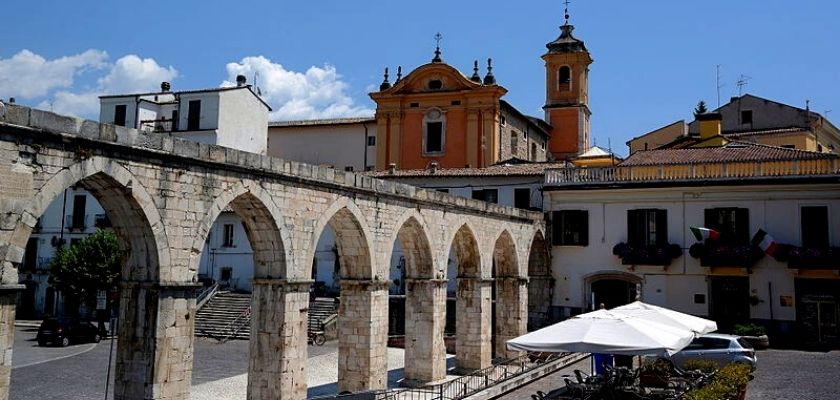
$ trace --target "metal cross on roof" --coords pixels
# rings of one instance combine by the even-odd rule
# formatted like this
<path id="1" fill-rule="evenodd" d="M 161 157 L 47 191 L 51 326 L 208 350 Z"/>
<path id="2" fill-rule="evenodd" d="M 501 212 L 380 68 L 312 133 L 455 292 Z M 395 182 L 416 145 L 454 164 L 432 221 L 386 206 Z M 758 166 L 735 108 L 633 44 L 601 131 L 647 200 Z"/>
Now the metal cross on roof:
<path id="1" fill-rule="evenodd" d="M 569 4 L 572 2 L 568 0 L 564 0 L 565 10 L 564 9 L 565 22 L 568 26 L 570 16 L 569 13 Z"/>
<path id="2" fill-rule="evenodd" d="M 434 38 L 436 41 L 436 47 L 439 47 L 440 45 L 440 43 L 443 37 L 441 33 L 439 31 L 434 37 Z"/>

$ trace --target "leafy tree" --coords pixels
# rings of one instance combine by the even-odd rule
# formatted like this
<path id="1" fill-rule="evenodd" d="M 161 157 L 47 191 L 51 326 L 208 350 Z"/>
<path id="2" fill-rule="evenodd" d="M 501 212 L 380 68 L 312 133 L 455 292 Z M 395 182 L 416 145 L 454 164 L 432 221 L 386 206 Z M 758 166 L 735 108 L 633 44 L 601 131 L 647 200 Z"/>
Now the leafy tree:
<path id="1" fill-rule="evenodd" d="M 68 247 L 60 247 L 49 265 L 50 281 L 58 290 L 62 291 L 71 304 L 77 301 L 81 303 L 90 303 L 96 300 L 97 290 L 111 290 L 119 279 L 122 265 L 123 253 L 119 246 L 119 239 L 111 230 L 98 230 L 97 232 Z M 77 311 L 75 307 L 71 307 L 72 312 Z"/>
<path id="2" fill-rule="evenodd" d="M 695 117 L 701 114 L 704 114 L 708 112 L 708 110 L 705 101 L 701 100 L 699 102 L 694 110 L 694 113 Z"/>

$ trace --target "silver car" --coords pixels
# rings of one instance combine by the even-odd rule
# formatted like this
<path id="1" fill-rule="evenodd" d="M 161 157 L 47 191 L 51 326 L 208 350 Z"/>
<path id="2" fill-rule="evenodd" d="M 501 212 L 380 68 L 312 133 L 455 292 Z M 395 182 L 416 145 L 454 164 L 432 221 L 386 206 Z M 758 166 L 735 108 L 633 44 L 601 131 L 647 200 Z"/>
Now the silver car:
<path id="1" fill-rule="evenodd" d="M 749 365 L 754 372 L 757 361 L 755 351 L 750 343 L 738 336 L 723 334 L 707 334 L 694 339 L 689 345 L 679 352 L 670 357 L 678 367 L 684 368 L 687 361 L 694 359 L 701 359 L 715 362 L 721 367 L 730 363 L 741 363 Z"/>

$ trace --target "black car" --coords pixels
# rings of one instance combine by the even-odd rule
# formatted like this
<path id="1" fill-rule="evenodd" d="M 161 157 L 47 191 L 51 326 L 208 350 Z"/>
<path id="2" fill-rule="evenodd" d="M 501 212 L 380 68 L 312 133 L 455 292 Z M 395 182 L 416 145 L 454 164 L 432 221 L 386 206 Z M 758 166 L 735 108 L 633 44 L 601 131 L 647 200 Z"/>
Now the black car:
<path id="1" fill-rule="evenodd" d="M 89 342 L 98 343 L 100 339 L 99 331 L 97 327 L 91 323 L 74 318 L 45 318 L 40 326 L 36 337 L 39 346 L 45 346 L 50 343 L 64 347 L 72 343 L 80 343 Z"/>

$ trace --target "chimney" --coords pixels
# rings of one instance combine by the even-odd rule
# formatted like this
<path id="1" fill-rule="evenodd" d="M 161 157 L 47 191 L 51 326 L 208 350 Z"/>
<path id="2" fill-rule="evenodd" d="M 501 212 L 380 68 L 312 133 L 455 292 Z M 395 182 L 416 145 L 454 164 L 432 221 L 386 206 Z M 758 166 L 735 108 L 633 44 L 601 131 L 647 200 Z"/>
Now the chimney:
<path id="1" fill-rule="evenodd" d="M 432 172 L 432 174 L 436 173 L 439 167 L 439 163 L 436 161 L 431 161 L 428 168 L 431 174 Z"/>
<path id="2" fill-rule="evenodd" d="M 705 114 L 701 114 L 696 117 L 699 123 L 700 137 L 701 141 L 710 138 L 721 135 L 722 129 L 721 127 L 722 117 L 721 113 L 707 113 Z"/>
<path id="3" fill-rule="evenodd" d="M 171 85 L 169 82 L 163 81 L 160 86 L 161 90 L 161 92 L 169 92 L 171 89 Z"/>
<path id="4" fill-rule="evenodd" d="M 390 175 L 394 175 L 396 171 L 396 164 L 394 163 L 390 163 L 388 166 L 388 174 Z"/>
<path id="5" fill-rule="evenodd" d="M 9 100 L 9 104 L 15 104 L 16 102 L 16 101 L 15 97 L 10 97 Z"/>
<path id="6" fill-rule="evenodd" d="M 246 77 L 243 75 L 237 75 L 236 78 L 236 82 L 238 87 L 241 87 L 246 85 Z"/>
<path id="7" fill-rule="evenodd" d="M 737 96 L 733 96 L 730 98 L 730 102 L 735 102 L 739 100 L 741 98 Z"/>

